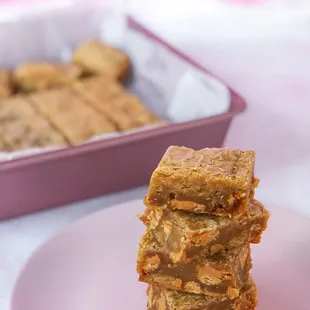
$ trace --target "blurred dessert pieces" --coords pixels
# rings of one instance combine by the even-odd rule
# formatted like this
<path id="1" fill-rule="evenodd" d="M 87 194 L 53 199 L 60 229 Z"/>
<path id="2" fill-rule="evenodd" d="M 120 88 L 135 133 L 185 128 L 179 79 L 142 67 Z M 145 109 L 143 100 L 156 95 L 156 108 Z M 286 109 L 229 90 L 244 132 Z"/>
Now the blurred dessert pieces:
<path id="1" fill-rule="evenodd" d="M 47 89 L 69 84 L 71 82 L 79 78 L 82 74 L 81 68 L 73 64 L 54 63 L 40 62 L 30 62 L 19 65 L 14 72 L 13 76 L 17 89 L 23 92 L 40 91 Z"/>
<path id="2" fill-rule="evenodd" d="M 35 147 L 66 146 L 76 146 L 97 135 L 116 133 L 151 125 L 165 125 L 164 121 L 159 120 L 142 102 L 138 97 L 128 91 L 121 83 L 130 69 L 129 57 L 122 51 L 96 40 L 90 40 L 83 43 L 73 52 L 72 63 L 40 62 L 29 62 L 18 65 L 12 72 L 6 69 L 0 70 L 0 106 L 1 124 L 0 147 L 1 151 L 12 151 Z"/>
<path id="3" fill-rule="evenodd" d="M 129 58 L 125 53 L 118 49 L 111 46 L 105 44 L 98 40 L 90 40 L 81 44 L 73 53 L 72 58 L 72 62 L 76 64 L 81 67 L 86 75 L 98 74 L 103 75 L 116 80 L 121 80 L 125 78 L 130 68 L 130 62 Z"/>
<path id="4" fill-rule="evenodd" d="M 196 151 L 186 147 L 170 146 L 152 175 L 148 193 L 144 200 L 146 208 L 140 218 L 146 226 L 146 231 L 140 242 L 137 264 L 138 279 L 149 284 L 148 292 L 149 300 L 147 306 L 149 310 L 222 310 L 253 310 L 256 306 L 256 288 L 249 271 L 252 267 L 250 243 L 259 243 L 263 232 L 267 226 L 269 213 L 260 202 L 254 199 L 254 192 L 259 182 L 254 176 L 255 152 L 230 149 L 205 149 Z"/>
<path id="5" fill-rule="evenodd" d="M 2 100 L 7 98 L 11 96 L 14 90 L 14 85 L 13 81 L 12 74 L 9 70 L 5 69 L 0 69 L 0 100 Z"/>
<path id="6" fill-rule="evenodd" d="M 41 62 L 30 62 L 19 65 L 16 69 L 13 74 L 14 81 L 18 90 L 22 92 L 40 91 L 59 86 L 66 85 L 73 81 L 77 79 L 81 76 L 82 72 L 81 68 L 79 66 L 72 64 L 55 63 Z"/>
<path id="7" fill-rule="evenodd" d="M 62 88 L 58 89 L 54 89 L 41 93 L 36 93 L 29 95 L 28 100 L 37 110 L 42 115 L 59 131 L 64 135 L 70 145 L 79 145 L 92 137 L 99 134 L 116 132 L 115 126 L 102 114 L 97 112 L 89 106 L 70 88 Z"/>
<path id="8" fill-rule="evenodd" d="M 159 286 L 149 285 L 147 290 L 148 300 L 147 306 L 149 310 L 217 310 L 246 310 L 255 309 L 257 303 L 256 301 L 257 291 L 256 287 L 251 278 L 249 278 L 240 293 L 239 298 L 234 299 L 230 299 L 220 296 L 210 296 L 194 294 L 189 294 L 178 291 L 164 289 Z"/>
<path id="9" fill-rule="evenodd" d="M 13 151 L 25 148 L 42 147 L 58 147 L 67 145 L 67 142 L 63 135 L 51 126 L 49 122 L 36 111 L 26 100 L 21 97 L 16 96 L 0 102 L 0 130 L 5 150 Z"/>
<path id="10" fill-rule="evenodd" d="M 116 127 L 118 131 L 122 131 L 140 127 L 152 124 L 158 121 L 158 118 L 156 117 L 146 108 L 138 97 L 131 94 L 127 91 L 119 84 L 106 77 L 102 76 L 97 78 L 91 78 L 76 82 L 73 85 L 74 90 L 82 96 L 87 103 L 99 112 L 104 114 Z"/>

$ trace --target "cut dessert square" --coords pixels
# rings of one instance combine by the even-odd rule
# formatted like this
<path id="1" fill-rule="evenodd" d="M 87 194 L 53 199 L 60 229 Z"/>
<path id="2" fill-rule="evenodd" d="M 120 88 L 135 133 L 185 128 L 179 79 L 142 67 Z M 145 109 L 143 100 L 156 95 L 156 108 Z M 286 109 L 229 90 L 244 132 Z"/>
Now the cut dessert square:
<path id="1" fill-rule="evenodd" d="M 26 92 L 35 91 L 39 91 L 51 88 L 58 86 L 65 85 L 72 82 L 80 77 L 83 71 L 77 66 L 73 64 L 54 63 L 40 62 L 30 62 L 19 65 L 16 69 L 14 73 L 14 80 L 19 90 Z"/>
<path id="2" fill-rule="evenodd" d="M 145 212 L 140 218 L 166 254 L 174 263 L 183 262 L 187 262 L 201 255 L 212 255 L 220 253 L 225 254 L 230 251 L 243 246 L 248 242 L 255 243 L 259 243 L 262 232 L 266 229 L 269 213 L 259 201 L 253 199 L 250 203 L 247 213 L 231 218 L 211 215 L 191 213 L 187 211 L 166 209 L 159 206 L 150 206 L 146 208 Z"/>
<path id="3" fill-rule="evenodd" d="M 120 79 L 124 78 L 127 74 L 129 70 L 130 66 L 130 62 L 129 58 L 125 53 L 118 49 L 107 45 L 98 40 L 90 40 L 83 43 L 74 51 L 72 56 L 73 62 L 81 67 L 86 74 L 102 74 L 114 79 Z"/>
<path id="4" fill-rule="evenodd" d="M 255 152 L 231 149 L 227 149 L 208 148 L 196 151 L 186 147 L 170 146 L 164 155 L 151 177 L 148 194 L 145 198 L 145 205 L 157 205 L 199 213 L 207 213 L 232 216 L 233 215 L 241 214 L 247 211 L 249 199 L 253 197 L 254 191 L 258 181 L 254 177 Z"/>
<path id="5" fill-rule="evenodd" d="M 249 244 L 245 245 L 238 251 L 219 259 L 217 256 L 200 256 L 193 260 L 187 263 L 174 263 L 166 254 L 164 250 L 157 242 L 148 230 L 140 241 L 140 246 L 138 254 L 137 269 L 139 276 L 139 280 L 153 285 L 158 285 L 167 289 L 173 289 L 191 293 L 217 296 L 222 295 L 231 298 L 236 298 L 249 275 L 249 271 L 252 266 L 251 261 Z"/>
<path id="6" fill-rule="evenodd" d="M 21 97 L 15 96 L 4 101 L 0 102 L 0 131 L 6 145 L 13 151 L 25 148 L 34 147 L 58 147 L 67 145 L 67 143 L 63 136 L 53 128 L 48 121 L 42 116 L 25 100 Z"/>
<path id="7" fill-rule="evenodd" d="M 78 92 L 87 102 L 91 106 L 99 112 L 103 113 L 117 128 L 120 131 L 127 130 L 155 123 L 159 120 L 145 107 L 139 98 L 125 91 L 125 89 L 118 83 L 105 77 L 99 77 L 97 78 L 92 78 L 77 82 L 73 84 L 74 90 Z"/>
<path id="8" fill-rule="evenodd" d="M 0 69 L 0 100 L 5 99 L 11 96 L 13 92 L 14 88 L 14 85 L 12 75 L 10 71 L 6 69 Z"/>
<path id="9" fill-rule="evenodd" d="M 108 120 L 105 116 L 97 112 L 90 107 L 86 105 L 82 98 L 81 98 L 69 88 L 60 88 L 58 89 L 50 90 L 40 93 L 32 94 L 27 97 L 34 107 L 44 115 L 68 140 L 71 145 L 78 145 L 84 142 L 90 138 L 96 135 L 115 132 L 116 128 Z"/>
<path id="10" fill-rule="evenodd" d="M 157 286 L 149 285 L 147 290 L 148 298 L 147 309 L 150 310 L 254 310 L 257 305 L 257 289 L 251 278 L 241 291 L 239 296 L 234 299 L 229 299 L 224 297 L 190 294 L 173 290 L 167 290 Z"/>

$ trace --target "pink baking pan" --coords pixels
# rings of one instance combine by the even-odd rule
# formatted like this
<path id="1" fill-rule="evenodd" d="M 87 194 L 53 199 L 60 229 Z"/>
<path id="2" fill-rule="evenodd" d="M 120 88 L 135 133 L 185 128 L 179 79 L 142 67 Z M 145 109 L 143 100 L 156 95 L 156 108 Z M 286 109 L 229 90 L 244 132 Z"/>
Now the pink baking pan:
<path id="1" fill-rule="evenodd" d="M 246 103 L 237 93 L 230 89 L 231 102 L 229 112 L 215 116 L 181 123 L 175 123 L 147 130 L 138 131 L 77 146 L 0 162 L 0 219 L 4 219 L 59 206 L 93 197 L 123 190 L 142 185 L 147 184 L 152 171 L 169 145 L 183 145 L 197 149 L 207 147 L 221 147 L 233 118 L 246 109 Z M 180 65 L 197 70 L 206 75 L 212 75 L 206 69 L 165 42 L 129 17 L 128 24 L 131 36 L 139 37 L 140 42 L 158 50 L 157 57 L 165 57 L 160 55 L 169 55 L 175 60 L 176 66 Z M 162 93 L 155 80 L 147 81 L 140 72 L 137 76 L 134 71 L 133 78 L 134 89 L 138 89 L 137 93 L 142 96 L 154 91 L 151 97 L 155 98 L 158 93 Z M 27 19 L 22 31 L 41 31 L 43 37 L 45 29 L 37 24 L 48 18 L 34 18 Z M 57 20 L 58 28 L 65 32 L 71 27 L 61 27 L 61 23 L 74 23 L 67 18 L 74 16 L 74 9 L 69 12 L 60 12 L 63 19 L 58 22 L 59 17 L 55 15 L 51 17 L 50 25 Z M 89 34 L 84 34 L 85 38 L 73 38 L 77 41 L 85 39 Z M 136 78 L 140 79 L 140 83 L 135 83 Z M 131 44 L 132 50 L 136 46 Z M 160 94 L 156 100 L 160 101 Z M 69 37 L 64 35 L 64 40 Z M 145 99 L 145 105 L 149 104 Z M 132 51 L 128 53 L 131 57 Z M 71 37 L 67 40 L 72 41 Z"/>

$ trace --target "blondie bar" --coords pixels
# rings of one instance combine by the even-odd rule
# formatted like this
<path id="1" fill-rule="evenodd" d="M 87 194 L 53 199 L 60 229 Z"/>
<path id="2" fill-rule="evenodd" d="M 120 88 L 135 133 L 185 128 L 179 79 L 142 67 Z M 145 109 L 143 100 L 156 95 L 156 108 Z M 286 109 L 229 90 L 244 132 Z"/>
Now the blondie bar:
<path id="1" fill-rule="evenodd" d="M 138 254 L 137 269 L 140 281 L 153 285 L 158 285 L 167 289 L 173 289 L 190 293 L 219 296 L 227 296 L 230 298 L 236 298 L 249 275 L 249 271 L 252 267 L 250 253 L 250 248 L 248 244 L 244 246 L 237 252 L 220 259 L 215 256 L 210 257 L 206 256 L 201 256 L 187 263 L 174 263 L 166 254 L 163 248 L 159 246 L 148 230 L 140 241 L 140 246 Z"/>
<path id="2" fill-rule="evenodd" d="M 198 150 L 198 151 L 185 147 L 170 146 L 164 155 L 151 177 L 148 194 L 145 198 L 145 205 L 157 205 L 199 213 L 207 213 L 231 216 L 241 214 L 247 211 L 249 199 L 253 197 L 254 193 L 254 188 L 257 186 L 258 180 L 254 178 L 254 171 L 255 155 L 254 151 L 245 151 L 230 149 L 219 149 L 215 148 Z"/>
<path id="3" fill-rule="evenodd" d="M 77 66 L 73 64 L 51 63 L 43 63 L 36 62 L 38 63 L 24 63 L 17 67 L 14 73 L 14 80 L 19 90 L 26 92 L 43 90 L 54 87 L 68 84 L 80 77 L 83 71 Z"/>
<path id="4" fill-rule="evenodd" d="M 250 203 L 249 208 L 249 212 L 232 218 L 192 213 L 180 210 L 165 209 L 159 206 L 150 206 L 146 208 L 145 213 L 139 217 L 154 237 L 165 253 L 174 263 L 190 261 L 196 257 L 202 255 L 212 255 L 220 253 L 224 255 L 232 250 L 242 247 L 249 242 L 259 244 L 262 232 L 266 229 L 269 213 L 259 201 L 253 199 Z"/>
<path id="5" fill-rule="evenodd" d="M 0 69 L 0 100 L 5 99 L 11 96 L 13 92 L 14 88 L 14 85 L 11 72 L 9 70 L 5 69 Z"/>
<path id="6" fill-rule="evenodd" d="M 74 90 L 78 92 L 88 103 L 90 105 L 99 112 L 104 114 L 116 127 L 120 131 L 136 128 L 155 123 L 159 120 L 144 106 L 140 99 L 133 95 L 126 92 L 124 88 L 118 83 L 105 77 L 94 78 L 86 79 L 82 81 L 74 83 L 73 86 Z"/>
<path id="7" fill-rule="evenodd" d="M 65 138 L 51 126 L 49 122 L 45 119 L 26 101 L 21 97 L 15 96 L 0 102 L 0 131 L 6 145 L 8 145 L 9 149 L 13 151 L 25 148 L 34 147 L 55 147 L 68 145 Z"/>
<path id="8" fill-rule="evenodd" d="M 157 286 L 149 285 L 147 290 L 148 298 L 147 309 L 150 310 L 254 310 L 257 304 L 257 289 L 251 278 L 241 291 L 239 297 L 233 299 L 217 296 L 210 296 L 184 293 L 173 290 L 167 290 Z"/>
<path id="9" fill-rule="evenodd" d="M 105 133 L 111 133 L 116 131 L 115 126 L 109 122 L 105 116 L 97 112 L 90 107 L 72 90 L 68 88 L 61 88 L 50 90 L 40 93 L 32 94 L 28 96 L 29 102 L 39 111 L 64 135 L 71 145 L 78 145 L 84 142 L 93 136 Z"/>
<path id="10" fill-rule="evenodd" d="M 119 49 L 106 45 L 98 40 L 91 40 L 81 44 L 73 53 L 72 59 L 74 63 L 80 66 L 86 74 L 100 74 L 105 75 L 113 79 L 121 79 L 126 76 L 129 70 L 130 66 L 130 61 L 127 55 Z"/>

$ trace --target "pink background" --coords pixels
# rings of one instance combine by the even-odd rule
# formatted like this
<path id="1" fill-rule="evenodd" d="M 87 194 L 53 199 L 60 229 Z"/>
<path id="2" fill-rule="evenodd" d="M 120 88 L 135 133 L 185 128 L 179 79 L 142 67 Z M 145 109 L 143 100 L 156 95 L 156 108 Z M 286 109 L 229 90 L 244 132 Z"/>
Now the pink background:
<path id="1" fill-rule="evenodd" d="M 310 216 L 310 210 L 308 201 L 310 166 L 310 57 L 310 12 L 301 6 L 308 1 L 265 1 L 269 3 L 288 4 L 292 7 L 299 5 L 302 9 L 286 12 L 281 20 L 274 21 L 269 15 L 279 15 L 265 11 L 253 18 L 247 18 L 248 12 L 237 12 L 229 9 L 229 14 L 208 12 L 210 7 L 206 7 L 206 1 L 210 4 L 213 0 L 202 0 L 180 1 L 176 7 L 173 0 L 143 2 L 138 6 L 131 5 L 136 1 L 131 1 L 129 9 L 134 16 L 171 43 L 202 63 L 227 82 L 247 99 L 249 107 L 245 114 L 235 120 L 226 140 L 226 145 L 231 147 L 252 148 L 257 151 L 257 174 L 261 179 L 261 185 L 257 192 L 257 197 L 267 205 L 275 205 L 296 210 Z M 5 309 L 18 269 L 34 249 L 68 223 L 93 211 L 102 209 L 104 206 L 136 197 L 143 197 L 145 187 L 128 192 L 114 195 L 60 209 L 54 210 L 0 223 L 0 247 L 2 255 L 0 261 L 0 309 Z"/>

